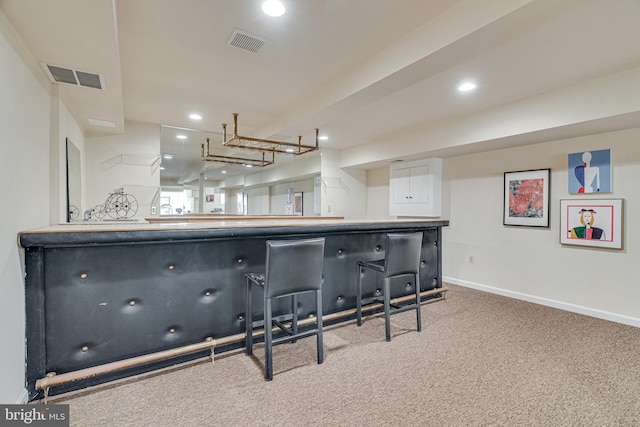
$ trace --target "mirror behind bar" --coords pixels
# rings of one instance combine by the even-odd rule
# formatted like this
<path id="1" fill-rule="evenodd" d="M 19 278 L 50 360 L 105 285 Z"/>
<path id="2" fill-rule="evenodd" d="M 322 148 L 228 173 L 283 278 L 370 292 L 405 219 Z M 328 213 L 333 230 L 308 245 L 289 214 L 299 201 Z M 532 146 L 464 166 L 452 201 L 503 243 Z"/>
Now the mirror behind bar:
<path id="1" fill-rule="evenodd" d="M 80 215 L 82 211 L 81 200 L 82 194 L 81 171 L 81 155 L 78 149 L 68 137 L 66 140 L 66 221 L 70 222 L 81 219 Z"/>

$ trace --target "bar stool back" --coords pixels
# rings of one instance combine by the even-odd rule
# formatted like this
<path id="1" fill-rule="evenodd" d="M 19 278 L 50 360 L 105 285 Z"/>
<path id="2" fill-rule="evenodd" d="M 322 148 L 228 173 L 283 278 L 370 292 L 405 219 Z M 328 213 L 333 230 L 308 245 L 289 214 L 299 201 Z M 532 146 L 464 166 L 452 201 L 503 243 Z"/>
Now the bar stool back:
<path id="1" fill-rule="evenodd" d="M 265 380 L 269 381 L 273 378 L 272 359 L 272 346 L 284 342 L 294 342 L 299 338 L 317 335 L 317 355 L 318 365 L 323 362 L 322 282 L 322 271 L 324 255 L 324 238 L 296 240 L 272 240 L 266 242 L 266 258 L 264 274 L 249 273 L 245 275 L 247 288 L 246 303 L 246 354 L 251 356 L 253 348 L 253 328 L 264 327 L 265 341 Z M 315 327 L 298 332 L 298 295 L 308 292 L 315 292 L 316 318 Z M 264 307 L 264 320 L 254 321 L 252 309 L 252 290 L 255 285 L 263 291 Z M 272 309 L 274 299 L 292 296 L 291 313 L 274 317 Z M 273 339 L 272 332 L 274 323 L 287 335 Z M 290 328 L 281 322 L 291 321 Z"/>
<path id="2" fill-rule="evenodd" d="M 413 233 L 388 233 L 385 248 L 385 258 L 372 261 L 357 261 L 357 325 L 362 326 L 362 305 L 375 302 L 382 302 L 384 306 L 386 341 L 390 341 L 390 315 L 410 310 L 416 310 L 417 326 L 417 331 L 421 331 L 421 314 L 419 273 L 421 257 L 422 240 L 423 236 L 421 232 Z M 409 274 L 414 277 L 415 291 L 415 301 L 402 306 L 392 305 L 390 301 L 390 295 L 391 279 Z M 383 301 L 378 297 L 362 298 L 362 271 L 365 267 L 383 275 Z"/>

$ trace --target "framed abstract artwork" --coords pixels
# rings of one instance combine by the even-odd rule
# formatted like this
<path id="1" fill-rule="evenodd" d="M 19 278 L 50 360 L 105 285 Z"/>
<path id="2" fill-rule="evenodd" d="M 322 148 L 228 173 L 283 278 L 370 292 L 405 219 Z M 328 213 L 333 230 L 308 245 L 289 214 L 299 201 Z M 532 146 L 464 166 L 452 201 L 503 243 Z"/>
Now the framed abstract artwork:
<path id="1" fill-rule="evenodd" d="M 608 193 L 612 192 L 612 184 L 611 149 L 605 149 L 603 150 L 587 151 L 576 153 L 572 153 L 568 155 L 568 190 L 569 194 Z"/>
<path id="2" fill-rule="evenodd" d="M 511 226 L 546 227 L 550 227 L 549 214 L 550 184 L 550 169 L 527 170 L 526 171 L 504 172 L 504 201 L 503 224 Z"/>
<path id="3" fill-rule="evenodd" d="M 563 244 L 618 249 L 622 249 L 623 224 L 622 215 L 624 199 L 582 199 L 580 200 L 561 200 L 560 244 Z"/>
<path id="4" fill-rule="evenodd" d="M 295 192 L 293 196 L 293 214 L 299 216 L 303 216 L 303 193 L 301 192 Z"/>

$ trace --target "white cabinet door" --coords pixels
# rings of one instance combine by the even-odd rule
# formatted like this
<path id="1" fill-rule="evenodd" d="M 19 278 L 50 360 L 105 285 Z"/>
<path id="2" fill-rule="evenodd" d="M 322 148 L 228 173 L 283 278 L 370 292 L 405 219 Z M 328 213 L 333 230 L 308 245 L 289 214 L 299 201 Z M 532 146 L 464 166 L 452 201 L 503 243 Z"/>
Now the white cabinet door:
<path id="1" fill-rule="evenodd" d="M 418 166 L 410 168 L 410 178 L 409 182 L 410 194 L 410 203 L 428 203 L 430 195 L 430 169 L 428 165 Z"/>
<path id="2" fill-rule="evenodd" d="M 391 171 L 391 178 L 390 182 L 391 188 L 391 195 L 392 203 L 397 204 L 410 203 L 410 192 L 411 172 L 411 168 L 403 168 L 401 169 L 396 169 Z"/>
<path id="3" fill-rule="evenodd" d="M 441 159 L 434 158 L 416 161 L 395 163 L 390 166 L 390 215 L 405 216 L 440 216 L 441 178 Z"/>

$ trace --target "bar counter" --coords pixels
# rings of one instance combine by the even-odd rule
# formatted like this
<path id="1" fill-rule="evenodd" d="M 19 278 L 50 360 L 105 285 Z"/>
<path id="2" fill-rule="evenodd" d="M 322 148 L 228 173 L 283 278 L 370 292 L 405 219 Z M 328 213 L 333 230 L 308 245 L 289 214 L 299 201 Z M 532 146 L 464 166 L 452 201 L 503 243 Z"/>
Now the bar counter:
<path id="1" fill-rule="evenodd" d="M 313 218 L 302 221 L 283 218 L 232 220 L 226 219 L 218 221 L 156 222 L 108 222 L 61 225 L 19 232 L 19 245 L 25 249 L 27 384 L 30 400 L 42 398 L 42 391 L 36 388 L 36 382 L 50 373 L 66 373 L 242 333 L 244 329 L 245 273 L 263 271 L 267 240 L 319 237 L 325 237 L 325 256 L 323 268 L 323 310 L 325 315 L 355 308 L 356 261 L 383 258 L 386 232 L 424 232 L 420 283 L 422 292 L 441 288 L 441 229 L 449 223 L 445 220 L 366 220 L 361 221 Z M 202 352 L 172 358 L 66 384 L 52 389 L 51 395 L 82 388 L 203 357 Z M 372 273 L 361 273 L 363 277 L 363 293 L 373 295 L 381 284 Z M 314 315 L 312 301 L 300 297 L 299 310 L 301 318 Z M 413 293 L 413 283 L 399 283 L 392 299 Z M 240 347 L 241 342 L 214 349 L 219 353 Z M 256 294 L 254 317 L 262 316 L 260 300 Z"/>

